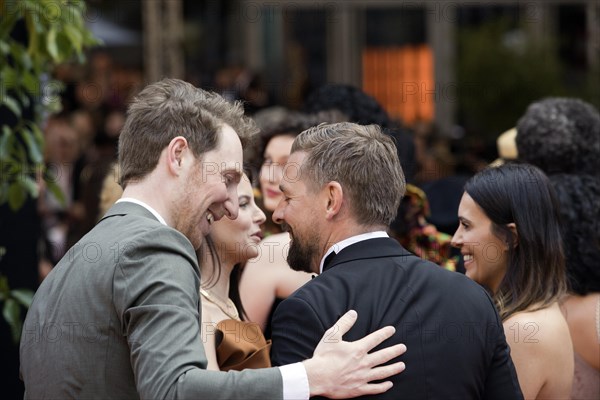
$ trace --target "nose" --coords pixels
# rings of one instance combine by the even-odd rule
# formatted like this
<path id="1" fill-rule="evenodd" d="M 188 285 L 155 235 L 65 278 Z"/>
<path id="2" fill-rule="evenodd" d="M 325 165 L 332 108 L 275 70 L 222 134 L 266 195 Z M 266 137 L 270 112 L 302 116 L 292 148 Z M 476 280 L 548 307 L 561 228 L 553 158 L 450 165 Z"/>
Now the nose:
<path id="1" fill-rule="evenodd" d="M 283 214 L 283 206 L 282 204 L 284 200 L 282 198 L 274 211 L 272 216 L 273 222 L 280 225 L 284 223 L 285 221 Z"/>
<path id="2" fill-rule="evenodd" d="M 233 220 L 237 218 L 239 210 L 239 203 L 237 194 L 237 190 L 236 192 L 233 196 L 229 196 L 227 200 L 226 200 L 224 204 L 225 212 L 225 216 L 230 219 Z"/>
<path id="3" fill-rule="evenodd" d="M 262 225 L 266 220 L 266 216 L 264 212 L 255 204 L 254 205 L 254 222 L 258 224 L 258 225 Z"/>
<path id="4" fill-rule="evenodd" d="M 462 235 L 460 232 L 460 226 L 458 227 L 456 231 L 451 240 L 451 246 L 458 248 L 461 248 L 463 244 Z"/>

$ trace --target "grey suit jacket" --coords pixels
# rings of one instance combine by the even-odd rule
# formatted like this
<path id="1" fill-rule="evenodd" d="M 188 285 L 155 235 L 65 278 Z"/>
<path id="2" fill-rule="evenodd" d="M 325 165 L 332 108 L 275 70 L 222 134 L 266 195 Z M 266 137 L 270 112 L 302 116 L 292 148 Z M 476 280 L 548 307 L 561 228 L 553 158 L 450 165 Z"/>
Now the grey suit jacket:
<path id="1" fill-rule="evenodd" d="M 25 398 L 38 399 L 46 398 L 151 399 L 247 399 L 282 398 L 282 378 L 277 368 L 226 373 L 205 370 L 207 362 L 200 336 L 199 270 L 195 253 L 190 242 L 179 232 L 162 224 L 146 209 L 136 204 L 124 202 L 114 205 L 99 223 L 70 250 L 42 283 L 27 314 L 20 346 L 21 374 L 26 389 Z"/>

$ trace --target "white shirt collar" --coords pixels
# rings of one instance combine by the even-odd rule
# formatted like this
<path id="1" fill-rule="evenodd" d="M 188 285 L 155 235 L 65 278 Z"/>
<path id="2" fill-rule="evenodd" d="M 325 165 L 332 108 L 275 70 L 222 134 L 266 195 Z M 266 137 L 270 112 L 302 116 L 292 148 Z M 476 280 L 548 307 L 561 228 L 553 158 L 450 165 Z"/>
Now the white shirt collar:
<path id="1" fill-rule="evenodd" d="M 319 269 L 319 273 L 323 273 L 323 267 L 325 258 L 334 251 L 338 253 L 343 249 L 353 244 L 366 240 L 376 238 L 385 238 L 390 236 L 384 231 L 373 231 L 375 232 L 370 232 L 353 236 L 345 239 L 335 244 L 329 248 L 321 260 Z"/>
<path id="2" fill-rule="evenodd" d="M 130 202 L 141 206 L 145 208 L 153 214 L 158 220 L 158 221 L 164 225 L 168 225 L 167 224 L 165 220 L 157 211 L 147 204 L 137 199 L 128 197 L 126 198 L 120 198 L 120 199 L 116 201 L 116 203 L 125 202 Z"/>

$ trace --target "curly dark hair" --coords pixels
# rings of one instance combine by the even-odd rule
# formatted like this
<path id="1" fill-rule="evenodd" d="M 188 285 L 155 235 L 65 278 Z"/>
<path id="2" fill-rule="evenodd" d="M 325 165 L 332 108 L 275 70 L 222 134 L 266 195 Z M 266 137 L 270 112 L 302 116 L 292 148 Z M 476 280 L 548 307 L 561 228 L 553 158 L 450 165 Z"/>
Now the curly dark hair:
<path id="1" fill-rule="evenodd" d="M 417 168 L 415 156 L 415 148 L 412 135 L 405 131 L 399 122 L 397 123 L 390 118 L 385 110 L 376 99 L 366 93 L 362 89 L 346 84 L 327 84 L 317 89 L 308 96 L 305 103 L 305 111 L 311 113 L 336 110 L 347 116 L 347 121 L 362 125 L 378 125 L 382 128 L 384 133 L 394 138 L 398 153 L 407 182 L 412 182 Z"/>
<path id="2" fill-rule="evenodd" d="M 540 168 L 547 174 L 560 173 L 579 173 L 596 175 L 600 169 L 600 113 L 591 105 L 578 99 L 568 98 L 545 98 L 530 105 L 525 114 L 518 120 L 516 141 L 519 158 Z"/>
<path id="3" fill-rule="evenodd" d="M 549 177 L 559 201 L 567 270 L 570 291 L 582 295 L 592 292 L 600 292 L 600 267 L 598 263 L 600 256 L 600 178 L 589 175 L 561 174 L 554 174 Z"/>
<path id="4" fill-rule="evenodd" d="M 592 292 L 600 292 L 600 269 L 597 264 L 600 257 L 600 179 L 598 172 L 600 168 L 600 113 L 591 105 L 578 99 L 566 98 L 546 98 L 531 104 L 518 122 L 516 141 L 519 159 L 538 166 L 548 175 L 557 195 L 560 206 L 567 271 L 570 291 L 582 295 Z"/>
<path id="5" fill-rule="evenodd" d="M 383 107 L 373 98 L 360 89 L 351 85 L 339 84 L 327 84 L 317 89 L 308 96 L 305 103 L 305 111 L 309 113 L 336 109 L 348 116 L 349 121 L 362 125 L 367 125 L 376 124 L 386 129 L 391 123 L 389 116 Z"/>

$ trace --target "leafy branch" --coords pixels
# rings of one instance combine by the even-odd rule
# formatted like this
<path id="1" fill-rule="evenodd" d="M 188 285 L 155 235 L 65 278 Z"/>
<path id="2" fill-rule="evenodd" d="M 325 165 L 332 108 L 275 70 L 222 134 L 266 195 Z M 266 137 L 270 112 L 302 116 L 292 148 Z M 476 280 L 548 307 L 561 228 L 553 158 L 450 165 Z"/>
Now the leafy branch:
<path id="1" fill-rule="evenodd" d="M 2 177 L 0 189 L 0 205 L 7 202 L 12 210 L 18 210 L 24 203 L 28 195 L 35 198 L 39 195 L 35 179 L 44 175 L 43 156 L 44 139 L 39 124 L 43 115 L 54 113 L 61 109 L 59 93 L 62 88 L 62 83 L 51 78 L 51 73 L 56 65 L 76 59 L 80 62 L 84 61 L 84 49 L 99 43 L 84 25 L 85 3 L 80 0 L 0 0 L 1 16 L 0 23 L 0 107 L 5 107 L 14 118 L 9 125 L 3 121 L 0 130 L 0 173 Z M 27 34 L 27 43 L 17 40 L 12 35 L 18 23 L 24 23 Z M 54 192 L 60 192 L 53 181 L 48 178 L 47 185 Z M 25 112 L 30 106 L 33 110 L 32 117 Z"/>
<path id="2" fill-rule="evenodd" d="M 4 318 L 11 328 L 11 334 L 14 342 L 18 343 L 21 335 L 22 327 L 22 322 L 21 313 L 23 306 L 26 310 L 31 304 L 34 294 L 31 290 L 23 289 L 9 289 L 7 277 L 0 275 L 0 303 L 3 303 L 2 312 Z"/>
<path id="3" fill-rule="evenodd" d="M 59 94 L 63 87 L 62 83 L 52 78 L 51 74 L 58 64 L 73 60 L 85 62 L 84 53 L 86 49 L 100 43 L 84 25 L 85 5 L 84 0 L 0 0 L 0 106 L 6 117 L 0 123 L 0 205 L 7 203 L 12 211 L 20 209 L 28 197 L 37 198 L 39 194 L 37 180 L 46 176 L 43 157 L 44 138 L 39 126 L 43 116 L 60 111 L 61 107 Z M 6 277 L 0 273 L 0 302 L 3 316 L 10 326 L 13 339 L 18 342 L 22 328 L 21 307 L 29 308 L 34 294 L 28 290 L 10 288 Z M 51 179 L 46 179 L 46 185 L 59 201 L 64 202 L 64 196 L 56 183 Z M 26 41 L 15 38 L 15 31 L 22 24 L 26 32 Z M 0 248 L 0 258 L 10 249 Z"/>

